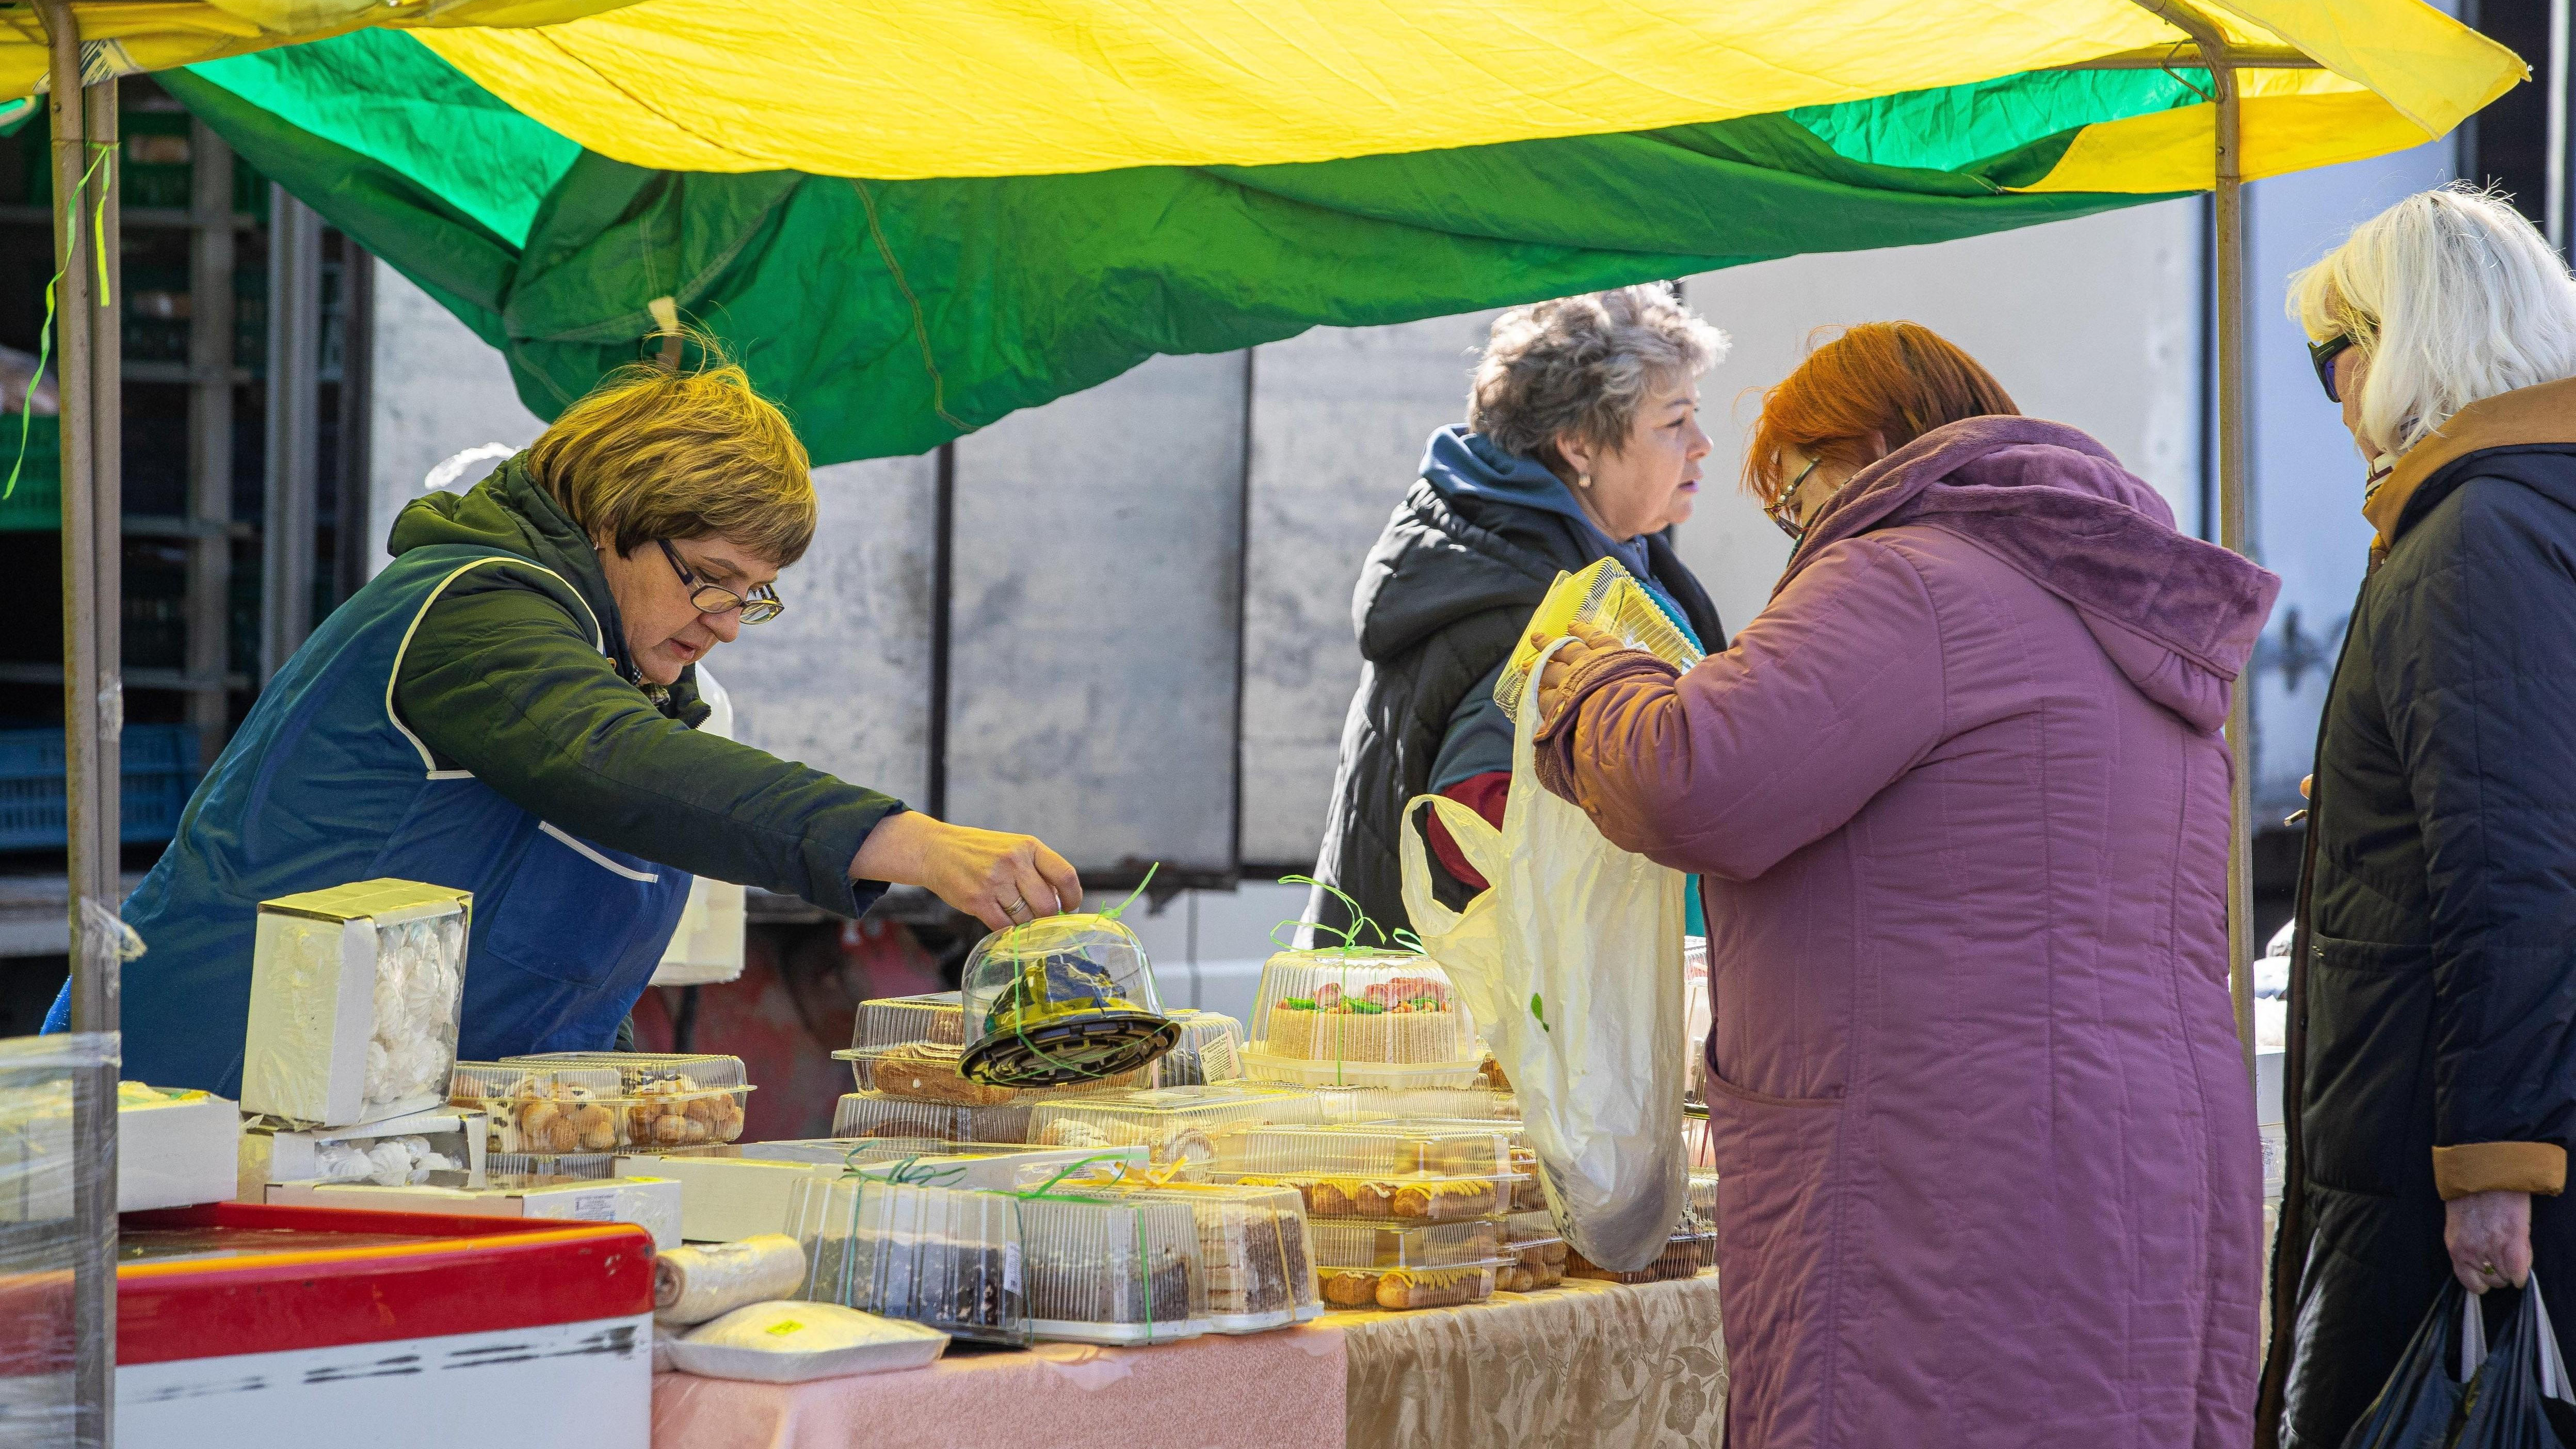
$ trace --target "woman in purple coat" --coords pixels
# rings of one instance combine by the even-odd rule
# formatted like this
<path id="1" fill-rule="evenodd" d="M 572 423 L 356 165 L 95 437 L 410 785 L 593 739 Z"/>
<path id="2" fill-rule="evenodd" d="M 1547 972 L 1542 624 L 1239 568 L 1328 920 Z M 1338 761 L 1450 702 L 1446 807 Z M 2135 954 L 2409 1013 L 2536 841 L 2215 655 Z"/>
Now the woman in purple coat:
<path id="1" fill-rule="evenodd" d="M 1929 330 L 1902 322 L 1851 328 L 1766 397 L 1746 480 L 1797 545 L 1767 608 L 1734 643 L 1684 674 L 1597 634 L 1565 648 L 1543 682 L 1539 775 L 1620 846 L 1707 878 L 1714 1030 L 1709 1087 L 1721 1196 L 1720 1280 L 1730 1372 L 1728 1449 L 1912 1445 L 2110 1449 L 2245 1444 L 2257 1365 L 2258 1141 L 2227 988 L 2225 906 L 2231 763 L 2218 731 L 2278 581 L 2238 555 L 2178 533 L 2161 498 L 2079 430 L 2021 416 L 1984 368 Z"/>

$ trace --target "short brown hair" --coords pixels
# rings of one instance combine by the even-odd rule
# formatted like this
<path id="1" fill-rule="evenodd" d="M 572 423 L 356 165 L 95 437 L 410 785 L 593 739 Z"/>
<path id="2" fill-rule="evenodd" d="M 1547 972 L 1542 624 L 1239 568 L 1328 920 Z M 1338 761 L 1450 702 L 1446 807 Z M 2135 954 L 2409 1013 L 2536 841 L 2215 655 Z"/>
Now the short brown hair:
<path id="1" fill-rule="evenodd" d="M 1928 328 L 1910 321 L 1854 324 L 1826 341 L 1824 328 L 1810 338 L 1810 354 L 1794 373 L 1763 394 L 1762 410 L 1744 459 L 1743 489 L 1764 504 L 1776 503 L 1789 481 L 1779 459 L 1780 448 L 1791 444 L 1818 458 L 1855 470 L 1871 461 L 1872 438 L 1890 453 L 1937 427 L 1975 416 L 2020 414 L 2001 384 L 1969 354 Z"/>
<path id="2" fill-rule="evenodd" d="M 819 518 L 808 453 L 780 409 L 757 395 L 743 369 L 711 351 L 707 365 L 683 372 L 641 363 L 619 369 L 564 410 L 529 449 L 530 474 L 584 531 L 626 555 L 648 542 L 720 536 L 784 567 L 797 562 L 812 540 Z"/>

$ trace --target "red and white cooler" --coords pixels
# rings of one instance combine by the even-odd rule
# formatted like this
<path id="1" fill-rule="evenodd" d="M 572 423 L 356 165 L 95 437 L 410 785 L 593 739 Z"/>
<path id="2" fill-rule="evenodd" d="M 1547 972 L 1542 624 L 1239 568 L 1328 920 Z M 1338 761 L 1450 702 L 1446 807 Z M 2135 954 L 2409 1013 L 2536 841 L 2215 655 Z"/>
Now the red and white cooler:
<path id="1" fill-rule="evenodd" d="M 451 1449 L 464 1443 L 645 1449 L 649 1436 L 653 1245 L 647 1232 L 632 1226 L 227 1204 L 127 1215 L 121 1220 L 115 1434 L 122 1449 Z M 68 1292 L 68 1275 L 53 1275 L 51 1296 Z M 32 1367 L 21 1343 L 12 1358 L 21 1373 Z"/>

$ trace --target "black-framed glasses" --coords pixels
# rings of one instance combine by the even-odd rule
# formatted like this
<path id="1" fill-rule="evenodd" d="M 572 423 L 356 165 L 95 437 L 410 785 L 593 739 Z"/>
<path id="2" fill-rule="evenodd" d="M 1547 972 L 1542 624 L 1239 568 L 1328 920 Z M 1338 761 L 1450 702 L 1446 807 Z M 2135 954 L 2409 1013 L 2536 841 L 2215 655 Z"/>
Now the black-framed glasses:
<path id="1" fill-rule="evenodd" d="M 2307 345 L 2314 369 L 2329 401 L 2341 402 L 2335 375 L 2336 360 L 2342 352 L 2355 345 L 2355 340 L 2349 333 L 2340 333 L 2321 342 L 2312 342 Z"/>
<path id="2" fill-rule="evenodd" d="M 1765 512 L 1780 530 L 1794 541 L 1802 541 L 1806 525 L 1795 516 L 1792 508 L 1797 492 L 1821 461 L 1821 457 L 1811 457 L 1809 463 L 1781 492 L 1776 500 L 1765 507 Z"/>
<path id="3" fill-rule="evenodd" d="M 770 621 L 784 612 L 784 606 L 769 585 L 756 586 L 747 597 L 719 585 L 698 580 L 668 541 L 656 540 L 657 544 L 684 585 L 690 589 L 690 601 L 702 614 L 721 615 L 739 611 L 743 624 L 756 625 Z"/>

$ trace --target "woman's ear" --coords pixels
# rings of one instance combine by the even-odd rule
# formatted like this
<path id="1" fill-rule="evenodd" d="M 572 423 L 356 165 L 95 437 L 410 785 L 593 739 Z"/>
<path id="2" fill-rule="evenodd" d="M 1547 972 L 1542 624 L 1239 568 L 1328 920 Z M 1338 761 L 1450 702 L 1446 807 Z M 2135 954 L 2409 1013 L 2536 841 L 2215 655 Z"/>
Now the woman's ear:
<path id="1" fill-rule="evenodd" d="M 1557 452 L 1574 476 L 1569 482 L 1588 480 L 1594 469 L 1595 450 L 1587 440 L 1572 432 L 1565 432 L 1557 435 L 1554 441 Z"/>

